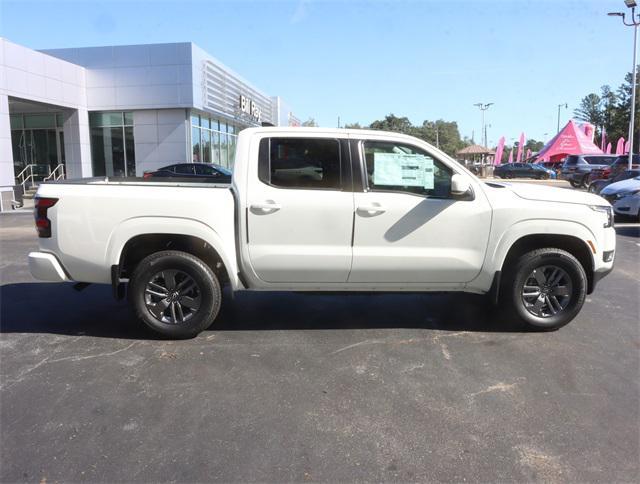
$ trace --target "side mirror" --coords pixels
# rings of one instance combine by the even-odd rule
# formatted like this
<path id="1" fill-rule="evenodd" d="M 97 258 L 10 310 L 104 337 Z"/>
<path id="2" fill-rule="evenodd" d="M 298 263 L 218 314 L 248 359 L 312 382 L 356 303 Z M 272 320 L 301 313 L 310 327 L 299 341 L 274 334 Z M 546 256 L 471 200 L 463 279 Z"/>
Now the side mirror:
<path id="1" fill-rule="evenodd" d="M 473 193 L 471 185 L 468 179 L 462 175 L 458 174 L 453 174 L 451 180 L 451 193 L 453 197 L 459 199 L 463 199 L 472 198 Z"/>

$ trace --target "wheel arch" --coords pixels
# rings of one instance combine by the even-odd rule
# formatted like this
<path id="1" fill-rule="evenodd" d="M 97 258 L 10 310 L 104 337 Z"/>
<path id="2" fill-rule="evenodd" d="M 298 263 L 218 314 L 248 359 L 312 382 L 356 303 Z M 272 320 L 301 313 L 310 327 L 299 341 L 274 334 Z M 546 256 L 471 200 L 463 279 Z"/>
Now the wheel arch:
<path id="1" fill-rule="evenodd" d="M 586 241 L 574 235 L 562 234 L 537 233 L 522 236 L 513 242 L 506 253 L 501 265 L 500 270 L 502 274 L 509 270 L 519 257 L 524 254 L 533 250 L 544 248 L 555 248 L 564 250 L 574 256 L 581 264 L 587 276 L 588 286 L 587 292 L 590 294 L 593 290 L 594 284 L 594 262 L 591 248 Z"/>
<path id="2" fill-rule="evenodd" d="M 112 282 L 115 286 L 120 278 L 128 278 L 137 264 L 149 254 L 162 250 L 180 250 L 191 254 L 201 259 L 210 266 L 222 281 L 229 281 L 233 289 L 237 288 L 237 269 L 235 265 L 235 257 L 228 250 L 235 250 L 234 241 L 230 241 L 231 248 L 213 229 L 199 222 L 186 219 L 135 218 L 126 221 L 115 230 L 110 238 L 107 251 L 107 262 L 112 268 Z"/>

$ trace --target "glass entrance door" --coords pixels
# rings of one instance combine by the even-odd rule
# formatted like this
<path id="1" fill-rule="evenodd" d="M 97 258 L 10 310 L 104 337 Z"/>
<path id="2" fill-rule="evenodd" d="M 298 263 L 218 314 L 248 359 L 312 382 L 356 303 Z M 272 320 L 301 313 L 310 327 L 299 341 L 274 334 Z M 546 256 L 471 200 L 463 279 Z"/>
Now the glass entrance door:
<path id="1" fill-rule="evenodd" d="M 64 146 L 63 137 L 60 136 L 55 129 L 35 129 L 31 130 L 17 130 L 12 132 L 12 142 L 14 163 L 17 173 L 30 164 L 34 164 L 39 166 L 41 171 L 45 171 L 54 170 L 59 163 L 64 163 Z"/>
<path id="2" fill-rule="evenodd" d="M 26 166 L 31 164 L 36 165 L 35 170 L 42 178 L 47 175 L 61 163 L 65 164 L 64 139 L 62 126 L 57 124 L 58 116 L 51 114 L 46 115 L 18 114 L 11 114 L 11 133 L 14 169 L 17 176 Z"/>

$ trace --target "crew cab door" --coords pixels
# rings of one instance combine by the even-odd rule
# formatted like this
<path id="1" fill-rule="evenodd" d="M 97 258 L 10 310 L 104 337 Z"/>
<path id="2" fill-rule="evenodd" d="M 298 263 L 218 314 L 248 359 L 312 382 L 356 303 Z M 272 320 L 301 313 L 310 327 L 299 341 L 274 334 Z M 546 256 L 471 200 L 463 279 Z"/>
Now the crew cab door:
<path id="1" fill-rule="evenodd" d="M 248 252 L 252 269 L 260 280 L 270 283 L 320 282 L 325 283 L 346 282 L 351 264 L 352 255 L 351 242 L 353 223 L 353 198 L 349 154 L 346 141 L 324 137 L 276 137 L 263 137 L 259 142 L 257 175 L 251 174 L 247 195 Z"/>
<path id="2" fill-rule="evenodd" d="M 355 193 L 355 210 L 353 260 L 349 282 L 372 283 L 463 283 L 473 280 L 482 268 L 491 225 L 491 207 L 480 189 L 465 199 L 456 199 L 451 194 L 451 179 L 454 169 L 419 147 L 404 142 L 367 140 L 359 142 L 359 150 L 363 172 L 364 191 Z M 462 171 L 461 176 L 469 177 Z"/>

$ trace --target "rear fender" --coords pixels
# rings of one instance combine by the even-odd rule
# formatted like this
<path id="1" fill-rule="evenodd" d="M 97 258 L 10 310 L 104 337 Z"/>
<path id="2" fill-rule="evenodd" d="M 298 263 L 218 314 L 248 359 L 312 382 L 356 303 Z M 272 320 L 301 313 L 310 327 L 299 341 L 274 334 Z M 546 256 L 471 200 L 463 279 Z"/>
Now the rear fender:
<path id="1" fill-rule="evenodd" d="M 116 227 L 111 234 L 107 245 L 106 262 L 109 267 L 119 264 L 123 249 L 127 242 L 137 236 L 151 234 L 184 235 L 200 238 L 209 244 L 218 254 L 222 260 L 230 280 L 231 285 L 234 290 L 238 289 L 237 266 L 234 251 L 235 251 L 234 240 L 224 241 L 213 228 L 197 220 L 183 218 L 161 217 L 136 217 L 123 222 Z"/>

